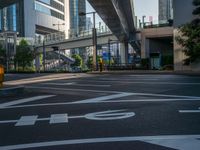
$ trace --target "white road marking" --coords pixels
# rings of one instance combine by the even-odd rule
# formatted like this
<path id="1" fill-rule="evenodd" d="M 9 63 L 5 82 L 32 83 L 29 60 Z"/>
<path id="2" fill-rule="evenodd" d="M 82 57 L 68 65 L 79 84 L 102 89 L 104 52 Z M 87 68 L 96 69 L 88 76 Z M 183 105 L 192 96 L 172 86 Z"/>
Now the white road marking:
<path id="1" fill-rule="evenodd" d="M 179 110 L 179 113 L 200 113 L 200 110 Z"/>
<path id="2" fill-rule="evenodd" d="M 38 116 L 37 115 L 33 116 L 23 116 L 18 120 L 12 120 L 0 121 L 0 124 L 5 124 L 16 123 L 15 126 L 26 126 L 35 125 L 36 121 L 49 121 L 49 124 L 53 124 L 68 123 L 68 119 L 79 119 L 84 118 L 82 119 L 97 120 L 105 121 L 110 120 L 116 120 L 129 118 L 135 116 L 135 113 L 133 112 L 124 112 L 127 110 L 108 110 L 110 111 L 106 111 L 91 113 L 89 113 L 85 115 L 73 116 L 68 116 L 68 114 L 52 114 L 50 118 L 38 118 Z"/>
<path id="3" fill-rule="evenodd" d="M 54 124 L 63 123 L 68 123 L 68 114 L 53 114 L 52 116 L 51 114 L 50 123 L 50 124 Z"/>
<path id="4" fill-rule="evenodd" d="M 74 82 L 70 83 L 42 83 L 40 84 L 51 85 L 59 85 L 57 86 L 62 85 L 74 85 L 76 83 Z"/>
<path id="5" fill-rule="evenodd" d="M 155 85 L 158 84 L 171 85 L 200 85 L 200 83 L 190 83 L 176 82 L 130 82 L 128 83 L 139 84 L 151 84 Z"/>
<path id="6" fill-rule="evenodd" d="M 89 103 L 85 103 L 83 104 L 87 104 L 104 103 L 128 103 L 145 102 L 166 102 L 183 101 L 200 101 L 200 99 L 138 99 L 130 100 L 126 99 L 128 100 L 111 100 L 101 101 Z M 0 108 L 1 109 L 9 109 L 20 108 L 35 107 L 39 107 L 52 106 L 56 106 L 73 105 L 78 105 L 83 103 L 66 102 L 62 102 L 64 103 L 53 103 L 37 104 L 25 105 L 13 106 L 2 108 Z"/>
<path id="7" fill-rule="evenodd" d="M 45 95 L 43 96 L 37 96 L 29 98 L 22 99 L 13 101 L 0 104 L 0 108 L 4 108 L 10 106 L 19 104 L 23 103 L 30 102 L 34 101 L 48 98 L 56 96 L 54 95 Z"/>
<path id="8" fill-rule="evenodd" d="M 103 121 L 108 120 L 115 120 L 129 118 L 135 116 L 135 113 L 133 112 L 122 112 L 127 110 L 115 110 L 113 111 L 108 111 L 100 112 L 92 113 L 85 115 L 86 118 L 92 120 L 98 120 L 100 121 L 105 120 Z"/>
<path id="9" fill-rule="evenodd" d="M 79 86 L 88 87 L 109 87 L 112 85 L 104 85 L 90 84 L 79 84 L 74 82 L 72 83 L 45 83 L 43 84 L 52 85 L 62 86 L 69 85 Z"/>
<path id="10" fill-rule="evenodd" d="M 200 113 L 200 108 L 197 110 L 179 110 L 179 113 Z"/>
<path id="11" fill-rule="evenodd" d="M 60 88 L 44 87 L 31 86 L 27 86 L 27 88 L 38 89 L 56 90 L 65 91 L 72 91 L 87 92 L 105 93 L 120 94 L 127 93 L 129 92 L 116 91 L 110 91 L 96 90 L 92 90 L 80 89 L 64 88 L 66 89 Z M 158 94 L 154 93 L 156 94 L 150 93 L 132 93 L 130 91 L 129 94 L 141 96 L 149 96 L 164 97 L 179 98 L 185 98 L 196 99 L 194 98 L 200 99 L 200 97 L 196 96 L 190 96 L 174 95 Z"/>
<path id="12" fill-rule="evenodd" d="M 193 138 L 191 139 L 179 139 L 173 140 L 175 139 L 170 139 L 164 140 L 166 139 L 156 140 L 146 140 L 145 142 L 158 145 L 166 147 L 175 149 L 180 150 L 199 150 L 200 148 L 200 140 L 198 139 Z"/>
<path id="13" fill-rule="evenodd" d="M 177 147 L 179 148 L 181 147 L 182 149 L 180 150 L 193 150 L 193 145 L 194 145 L 194 148 L 199 148 L 200 146 L 200 141 L 196 139 L 200 139 L 200 135 L 166 135 L 161 136 L 143 136 L 115 137 L 100 138 L 84 139 L 67 140 L 57 141 L 51 141 L 35 143 L 23 144 L 16 145 L 0 146 L 0 149 L 3 150 L 16 150 L 20 149 L 37 148 L 46 147 L 57 146 L 68 145 L 87 144 L 102 143 L 121 142 L 126 142 L 141 141 L 149 143 L 155 143 L 160 146 L 165 145 L 165 147 L 172 148 L 176 149 Z M 165 141 L 163 145 L 163 142 L 159 143 L 159 141 Z M 171 143 L 176 143 L 176 141 L 178 141 L 177 144 L 173 144 Z M 200 150 L 198 149 L 194 149 L 195 150 Z"/>
<path id="14" fill-rule="evenodd" d="M 124 97 L 134 95 L 133 93 L 119 93 L 121 94 L 117 94 L 106 96 L 100 97 L 89 99 L 80 101 L 72 102 L 74 104 L 78 104 L 76 103 L 81 104 L 92 103 L 96 103 L 102 101 L 112 99 Z"/>
<path id="15" fill-rule="evenodd" d="M 15 125 L 16 126 L 30 126 L 35 124 L 37 120 L 38 116 L 37 115 L 35 116 L 23 116 L 19 119 Z"/>
<path id="16" fill-rule="evenodd" d="M 113 93 L 111 94 L 118 93 L 122 93 L 124 92 L 114 91 L 108 91 L 98 90 L 94 90 L 80 89 L 66 88 L 57 88 L 49 87 L 35 86 L 26 86 L 26 88 L 33 89 L 37 89 L 52 90 L 67 91 L 73 91 L 86 92 L 101 93 Z"/>
<path id="17" fill-rule="evenodd" d="M 120 79 L 122 80 L 118 79 L 100 79 L 102 80 L 92 81 L 87 81 L 90 82 L 105 82 L 103 83 L 108 82 L 124 83 L 139 84 L 159 84 L 174 85 L 200 85 L 200 83 L 198 82 L 151 82 L 153 81 L 160 80 L 158 79 Z M 135 80 L 141 80 L 139 81 L 133 81 Z M 150 81 L 148 82 L 143 82 L 145 81 Z"/>

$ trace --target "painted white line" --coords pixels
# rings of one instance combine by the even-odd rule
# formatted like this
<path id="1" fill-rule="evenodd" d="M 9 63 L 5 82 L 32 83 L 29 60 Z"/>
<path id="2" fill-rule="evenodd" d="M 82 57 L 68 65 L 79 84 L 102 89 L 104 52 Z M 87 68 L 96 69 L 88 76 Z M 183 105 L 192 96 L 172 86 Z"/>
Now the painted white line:
<path id="1" fill-rule="evenodd" d="M 40 84 L 49 85 L 59 85 L 57 86 L 66 85 L 74 85 L 76 83 L 74 82 L 70 83 L 42 83 Z"/>
<path id="2" fill-rule="evenodd" d="M 190 83 L 176 82 L 130 82 L 128 83 L 139 84 L 154 84 L 152 85 L 158 84 L 171 85 L 200 85 L 200 83 Z"/>
<path id="3" fill-rule="evenodd" d="M 110 91 L 96 90 L 92 90 L 80 89 L 64 88 L 66 89 L 60 88 L 56 88 L 46 87 L 42 87 L 38 86 L 40 87 L 32 86 L 27 86 L 26 88 L 34 89 L 38 89 L 53 90 L 68 91 L 73 91 L 88 92 L 104 93 L 110 93 L 115 94 L 115 93 L 117 94 L 128 93 L 128 92 L 116 91 Z M 195 99 L 200 99 L 200 97 L 194 96 L 190 96 L 174 95 L 158 94 L 154 93 L 156 94 L 148 93 L 133 93 L 129 92 L 131 94 L 133 95 L 144 96 L 151 96 L 162 97 L 177 98 L 186 98 L 193 99 L 197 98 Z"/>
<path id="4" fill-rule="evenodd" d="M 89 82 L 105 82 L 103 83 L 108 82 L 113 82 L 120 83 L 135 84 L 157 84 L 161 85 L 159 84 L 174 85 L 200 85 L 200 83 L 198 82 L 194 83 L 193 81 L 193 83 L 189 82 L 153 82 L 151 81 L 155 81 L 159 79 L 133 79 L 136 80 L 142 80 L 140 81 L 136 81 L 124 79 L 123 80 L 115 79 L 108 79 L 106 80 L 88 81 Z M 143 82 L 145 81 L 150 81 L 148 82 Z"/>
<path id="5" fill-rule="evenodd" d="M 54 124 L 63 123 L 68 123 L 68 114 L 53 114 L 52 116 L 51 114 L 50 123 L 50 124 Z"/>
<path id="6" fill-rule="evenodd" d="M 0 121 L 0 124 L 6 124 L 11 123 L 15 123 L 19 120 L 7 120 L 5 121 Z"/>
<path id="7" fill-rule="evenodd" d="M 118 98 L 129 96 L 133 95 L 135 94 L 129 93 L 119 93 L 121 94 L 117 94 L 106 96 L 94 98 L 85 100 L 73 102 L 73 104 L 78 104 L 76 103 L 82 104 L 91 103 L 95 103 L 106 100 Z"/>
<path id="8" fill-rule="evenodd" d="M 110 100 L 95 102 L 90 103 L 88 102 L 89 103 L 85 103 L 83 104 L 87 104 L 104 103 L 128 103 L 145 102 L 166 102 L 183 101 L 200 101 L 200 99 L 137 99 L 133 100 Z M 20 108 L 35 107 L 39 107 L 52 106 L 56 106 L 73 105 L 78 105 L 83 103 L 66 102 L 62 102 L 64 103 L 51 103 L 39 104 L 25 105 L 13 106 L 2 108 L 0 108 L 1 109 L 9 109 Z"/>
<path id="9" fill-rule="evenodd" d="M 145 99 L 131 100 L 110 100 L 104 102 L 106 103 L 126 103 L 141 102 L 166 102 L 181 101 L 200 101 L 200 97 L 199 99 Z M 102 103 L 104 103 L 103 101 Z"/>
<path id="10" fill-rule="evenodd" d="M 13 101 L 0 104 L 0 108 L 2 108 L 10 106 L 19 104 L 23 103 L 30 102 L 34 101 L 48 98 L 56 96 L 54 95 L 46 95 L 44 96 L 37 96 L 29 98 L 22 99 Z"/>
<path id="11" fill-rule="evenodd" d="M 113 120 L 124 119 L 129 118 L 135 116 L 135 113 L 133 112 L 122 112 L 127 110 L 114 110 L 112 111 L 108 111 L 100 112 L 92 113 L 85 115 L 86 118 L 92 120 L 96 120 L 100 121 L 105 120 L 103 121 L 108 120 Z"/>
<path id="12" fill-rule="evenodd" d="M 77 86 L 90 87 L 109 87 L 112 85 L 104 85 L 90 84 L 85 84 L 71 83 L 45 83 L 43 84 L 52 85 L 63 86 L 70 85 Z"/>
<path id="13" fill-rule="evenodd" d="M 36 143 L 22 144 L 16 145 L 0 146 L 0 149 L 3 150 L 15 150 L 22 149 L 35 148 L 48 147 L 55 146 L 70 145 L 85 144 L 102 143 L 121 142 L 141 141 L 147 142 L 151 143 L 150 142 L 156 141 L 158 142 L 162 140 L 165 140 L 166 142 L 165 146 L 170 148 L 174 148 L 174 145 L 171 145 L 171 143 L 167 144 L 167 141 L 171 141 L 173 140 L 174 142 L 179 141 L 175 146 L 178 147 L 178 145 L 183 147 L 185 149 L 180 149 L 183 150 L 189 150 L 193 149 L 192 143 L 193 144 L 195 144 L 195 146 L 196 147 L 200 147 L 200 142 L 198 141 L 195 142 L 197 143 L 194 143 L 194 140 L 200 138 L 200 135 L 169 135 L 165 136 L 143 136 L 117 137 L 98 138 L 88 139 L 80 139 L 70 140 L 54 141 L 42 142 Z"/>
<path id="14" fill-rule="evenodd" d="M 145 142 L 158 145 L 166 147 L 175 149 L 180 150 L 199 150 L 200 148 L 200 140 L 198 139 L 192 138 L 194 139 L 175 139 L 177 140 L 172 139 L 164 140 L 165 139 L 157 140 L 146 140 Z"/>
<path id="15" fill-rule="evenodd" d="M 104 85 L 90 84 L 75 84 L 75 86 L 79 86 L 88 87 L 111 87 L 111 85 Z"/>
<path id="16" fill-rule="evenodd" d="M 176 98 L 181 98 L 194 99 L 200 99 L 200 97 L 196 96 L 187 96 L 177 95 L 173 95 L 159 94 L 145 93 L 135 93 L 135 95 L 142 96 L 149 96 L 162 97 Z"/>
<path id="17" fill-rule="evenodd" d="M 5 124 L 16 123 L 15 126 L 31 126 L 35 125 L 36 121 L 49 121 L 49 124 L 53 124 L 68 123 L 68 119 L 79 119 L 84 118 L 82 119 L 97 120 L 105 121 L 110 120 L 116 120 L 129 118 L 135 116 L 135 113 L 133 112 L 126 112 L 126 110 L 108 110 L 110 111 L 106 111 L 90 113 L 80 116 L 70 116 L 69 118 L 68 114 L 52 114 L 50 118 L 39 118 L 39 120 L 37 115 L 33 116 L 23 116 L 18 120 L 12 120 L 0 121 L 1 124 Z"/>
<path id="18" fill-rule="evenodd" d="M 19 119 L 15 125 L 16 126 L 30 126 L 35 124 L 37 120 L 38 116 L 37 115 L 35 116 L 23 116 Z"/>
<path id="19" fill-rule="evenodd" d="M 179 113 L 200 113 L 200 110 L 179 110 Z"/>
<path id="20" fill-rule="evenodd" d="M 38 89 L 51 90 L 67 91 L 73 91 L 86 92 L 101 93 L 113 93 L 111 94 L 118 93 L 122 93 L 124 92 L 114 91 L 110 91 L 96 90 L 92 90 L 80 89 L 66 88 L 59 88 L 47 87 L 37 86 L 39 87 L 35 86 L 26 86 L 26 88 L 34 89 Z"/>

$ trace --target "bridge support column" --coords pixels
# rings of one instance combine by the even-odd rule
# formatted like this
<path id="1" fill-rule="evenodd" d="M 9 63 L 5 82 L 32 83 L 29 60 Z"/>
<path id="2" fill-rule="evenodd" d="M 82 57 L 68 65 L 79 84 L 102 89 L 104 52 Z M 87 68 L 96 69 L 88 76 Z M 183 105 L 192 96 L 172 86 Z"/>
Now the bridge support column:
<path id="1" fill-rule="evenodd" d="M 121 60 L 121 64 L 126 65 L 128 62 L 128 42 L 123 42 L 125 43 L 120 43 L 120 52 Z"/>
<path id="2" fill-rule="evenodd" d="M 40 55 L 37 55 L 35 59 L 35 62 L 36 72 L 40 72 Z"/>

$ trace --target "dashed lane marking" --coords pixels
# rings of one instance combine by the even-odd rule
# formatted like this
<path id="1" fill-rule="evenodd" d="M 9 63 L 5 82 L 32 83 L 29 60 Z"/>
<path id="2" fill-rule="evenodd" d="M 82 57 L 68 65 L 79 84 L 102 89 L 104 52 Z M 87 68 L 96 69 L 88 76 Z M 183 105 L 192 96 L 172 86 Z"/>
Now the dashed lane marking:
<path id="1" fill-rule="evenodd" d="M 166 135 L 161 136 L 139 136 L 119 137 L 112 137 L 102 138 L 82 139 L 67 140 L 57 141 L 51 141 L 35 143 L 22 144 L 16 145 L 0 146 L 0 149 L 3 150 L 15 150 L 32 148 L 36 148 L 47 147 L 56 146 L 69 145 L 86 144 L 103 143 L 122 142 L 126 142 L 141 141 L 152 144 L 152 143 L 158 145 L 163 146 L 174 149 L 189 150 L 199 150 L 200 144 L 200 140 L 198 140 L 200 137 L 200 135 Z"/>
<path id="2" fill-rule="evenodd" d="M 17 122 L 15 125 L 16 126 L 27 126 L 34 125 L 37 120 L 38 116 L 22 116 Z"/>
<path id="3" fill-rule="evenodd" d="M 196 110 L 179 110 L 179 113 L 200 113 L 200 108 Z"/>

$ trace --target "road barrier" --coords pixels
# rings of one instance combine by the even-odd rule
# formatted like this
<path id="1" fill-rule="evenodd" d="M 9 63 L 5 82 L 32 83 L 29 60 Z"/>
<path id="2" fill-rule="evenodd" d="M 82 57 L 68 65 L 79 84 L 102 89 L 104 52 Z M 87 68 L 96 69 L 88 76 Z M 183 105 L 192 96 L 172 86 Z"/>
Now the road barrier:
<path id="1" fill-rule="evenodd" d="M 4 76 L 4 69 L 3 65 L 0 65 L 0 88 L 4 87 L 3 86 Z"/>

